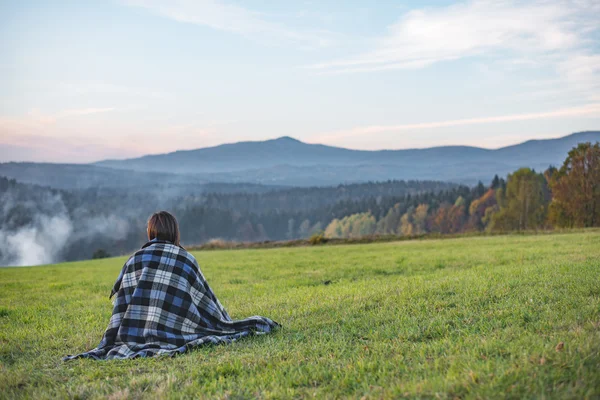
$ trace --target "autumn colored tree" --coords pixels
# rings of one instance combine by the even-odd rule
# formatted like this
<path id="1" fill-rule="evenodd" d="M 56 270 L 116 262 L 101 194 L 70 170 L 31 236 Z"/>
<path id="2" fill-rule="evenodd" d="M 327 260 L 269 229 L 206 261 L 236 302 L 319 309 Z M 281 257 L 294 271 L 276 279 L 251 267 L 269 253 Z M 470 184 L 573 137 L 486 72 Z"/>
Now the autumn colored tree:
<path id="1" fill-rule="evenodd" d="M 548 198 L 548 191 L 544 176 L 528 168 L 522 168 L 511 174 L 509 174 L 506 186 L 506 191 L 498 190 L 497 198 L 499 210 L 485 217 L 490 223 L 489 230 L 517 230 L 538 229 L 544 225 L 547 210 Z"/>
<path id="2" fill-rule="evenodd" d="M 464 227 L 466 216 L 466 204 L 465 199 L 460 195 L 455 202 L 454 206 L 451 208 L 449 216 L 450 220 L 450 233 L 456 233 L 462 231 Z"/>
<path id="3" fill-rule="evenodd" d="M 325 236 L 329 238 L 356 238 L 375 233 L 376 223 L 376 218 L 369 212 L 355 214 L 342 218 L 341 220 L 335 219 L 329 224 L 325 231 Z"/>
<path id="4" fill-rule="evenodd" d="M 324 235 L 329 238 L 335 238 L 342 237 L 343 234 L 341 228 L 340 220 L 338 219 L 333 219 L 328 225 L 324 231 Z"/>
<path id="5" fill-rule="evenodd" d="M 581 143 L 570 151 L 561 168 L 553 173 L 550 181 L 553 197 L 549 218 L 552 223 L 558 226 L 567 226 L 590 227 L 600 225 L 600 143 L 593 144 L 589 143 Z"/>
<path id="6" fill-rule="evenodd" d="M 553 178 L 558 171 L 558 169 L 552 165 L 548 167 L 548 169 L 544 172 L 544 176 L 548 185 L 549 186 L 550 186 Z"/>
<path id="7" fill-rule="evenodd" d="M 400 221 L 402 214 L 400 210 L 400 204 L 395 204 L 394 207 L 391 207 L 383 218 L 378 221 L 377 226 L 377 232 L 383 234 L 395 234 L 399 233 Z"/>
<path id="8" fill-rule="evenodd" d="M 402 235 L 409 236 L 415 234 L 415 228 L 413 222 L 414 207 L 410 207 L 406 213 L 401 217 L 400 224 L 400 228 L 399 230 Z"/>
<path id="9" fill-rule="evenodd" d="M 427 221 L 427 217 L 429 209 L 429 205 L 425 204 L 420 204 L 415 210 L 413 217 L 413 222 L 415 229 L 414 234 L 422 234 L 426 233 L 427 229 L 426 223 Z"/>
<path id="10" fill-rule="evenodd" d="M 487 224 L 492 210 L 497 211 L 497 201 L 496 194 L 497 190 L 494 189 L 490 188 L 479 198 L 471 202 L 469 209 L 469 214 L 468 229 L 473 230 L 484 230 Z M 502 191 L 499 188 L 498 191 Z"/>
<path id="11" fill-rule="evenodd" d="M 451 229 L 450 213 L 452 206 L 444 202 L 430 218 L 430 223 L 429 223 L 432 232 L 443 233 L 450 233 Z"/>
<path id="12" fill-rule="evenodd" d="M 444 202 L 429 218 L 429 226 L 431 231 L 445 234 L 448 233 L 456 233 L 461 231 L 464 225 L 465 213 L 465 200 L 460 196 L 453 205 Z"/>

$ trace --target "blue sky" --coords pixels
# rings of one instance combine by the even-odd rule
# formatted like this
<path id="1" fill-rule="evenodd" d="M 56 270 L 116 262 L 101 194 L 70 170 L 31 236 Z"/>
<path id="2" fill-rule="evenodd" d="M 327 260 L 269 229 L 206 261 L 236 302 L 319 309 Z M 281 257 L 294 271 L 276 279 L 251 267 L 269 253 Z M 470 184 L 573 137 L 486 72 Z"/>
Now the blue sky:
<path id="1" fill-rule="evenodd" d="M 229 142 L 291 136 L 307 142 L 362 149 L 430 147 L 440 145 L 469 145 L 494 148 L 534 138 L 556 137 L 583 130 L 600 129 L 600 3 L 596 0 L 548 1 L 294 1 L 166 1 L 144 0 L 102 1 L 0 1 L 0 161 L 88 162 L 108 158 L 120 158 L 216 145 Z"/>

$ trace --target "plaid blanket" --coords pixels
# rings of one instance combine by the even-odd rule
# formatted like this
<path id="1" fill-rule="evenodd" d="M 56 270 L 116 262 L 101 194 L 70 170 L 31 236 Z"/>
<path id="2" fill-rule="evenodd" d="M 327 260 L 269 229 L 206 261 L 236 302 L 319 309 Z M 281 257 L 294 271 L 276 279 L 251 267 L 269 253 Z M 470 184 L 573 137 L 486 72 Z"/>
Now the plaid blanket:
<path id="1" fill-rule="evenodd" d="M 90 351 L 77 355 L 64 357 L 64 361 L 79 358 L 105 359 L 147 357 L 158 355 L 175 355 L 201 345 L 228 343 L 245 336 L 270 332 L 279 324 L 266 317 L 255 316 L 241 320 L 232 320 L 212 291 L 201 272 L 194 257 L 184 249 L 168 242 L 153 240 L 136 252 L 125 264 L 112 290 L 111 297 L 116 294 L 112 315 L 107 329 L 98 347 Z"/>

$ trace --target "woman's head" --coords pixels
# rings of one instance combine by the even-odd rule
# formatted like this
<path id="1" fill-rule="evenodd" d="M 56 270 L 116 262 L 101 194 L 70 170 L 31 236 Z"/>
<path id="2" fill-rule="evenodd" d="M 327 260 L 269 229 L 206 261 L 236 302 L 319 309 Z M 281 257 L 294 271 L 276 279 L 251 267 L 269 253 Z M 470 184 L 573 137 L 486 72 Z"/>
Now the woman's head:
<path id="1" fill-rule="evenodd" d="M 168 241 L 178 246 L 180 245 L 180 234 L 177 220 L 173 215 L 165 211 L 160 211 L 153 214 L 148 221 L 147 230 L 148 240 L 152 240 L 155 239 Z"/>

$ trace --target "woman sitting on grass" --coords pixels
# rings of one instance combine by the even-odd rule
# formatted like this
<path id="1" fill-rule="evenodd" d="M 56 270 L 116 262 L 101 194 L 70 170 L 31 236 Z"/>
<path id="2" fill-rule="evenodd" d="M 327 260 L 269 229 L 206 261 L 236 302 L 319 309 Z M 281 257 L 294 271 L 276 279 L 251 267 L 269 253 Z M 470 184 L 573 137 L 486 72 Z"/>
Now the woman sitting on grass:
<path id="1" fill-rule="evenodd" d="M 179 245 L 180 235 L 177 221 L 174 216 L 162 210 L 150 217 L 147 228 L 148 242 L 126 262 L 112 290 L 110 297 L 116 294 L 112 316 L 102 340 L 96 349 L 74 356 L 66 356 L 65 360 L 83 357 L 97 359 L 148 357 L 158 355 L 175 355 L 205 344 L 229 343 L 244 336 L 271 332 L 278 324 L 268 318 L 256 316 L 241 320 L 232 320 L 212 291 L 201 272 L 194 257 Z"/>

